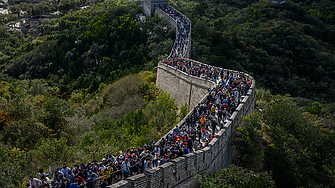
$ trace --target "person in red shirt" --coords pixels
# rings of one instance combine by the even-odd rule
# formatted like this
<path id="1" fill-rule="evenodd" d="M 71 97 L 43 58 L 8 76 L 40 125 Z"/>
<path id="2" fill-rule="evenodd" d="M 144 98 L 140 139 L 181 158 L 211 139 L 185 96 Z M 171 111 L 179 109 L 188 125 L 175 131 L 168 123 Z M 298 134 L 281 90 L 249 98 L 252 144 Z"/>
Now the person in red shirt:
<path id="1" fill-rule="evenodd" d="M 184 135 L 183 137 L 183 141 L 186 141 L 187 139 L 187 135 Z"/>
<path id="2" fill-rule="evenodd" d="M 76 173 L 75 178 L 79 179 L 78 180 L 78 183 L 77 183 L 80 188 L 84 188 L 84 179 L 78 174 L 78 170 L 77 172 L 76 170 L 75 175 Z"/>
<path id="3" fill-rule="evenodd" d="M 176 143 L 177 140 L 181 140 L 180 139 L 179 135 L 176 135 L 174 139 Z"/>

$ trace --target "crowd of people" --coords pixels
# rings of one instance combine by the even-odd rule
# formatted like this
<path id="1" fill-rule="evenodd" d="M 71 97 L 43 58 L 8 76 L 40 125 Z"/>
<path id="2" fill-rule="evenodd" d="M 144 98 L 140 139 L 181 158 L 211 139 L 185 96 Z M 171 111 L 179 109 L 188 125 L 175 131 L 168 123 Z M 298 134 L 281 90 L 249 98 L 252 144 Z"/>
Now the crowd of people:
<path id="1" fill-rule="evenodd" d="M 34 178 L 31 174 L 27 187 L 34 188 L 80 188 L 84 187 L 93 188 L 97 183 L 102 188 L 126 178 L 144 172 L 148 169 L 162 165 L 184 155 L 200 150 L 208 146 L 209 142 L 215 137 L 215 133 L 221 129 L 229 117 L 235 110 L 239 103 L 242 96 L 246 94 L 251 84 L 247 79 L 243 73 L 234 74 L 228 71 L 226 72 L 220 69 L 210 66 L 179 58 L 185 51 L 190 28 L 190 24 L 188 18 L 170 8 L 161 8 L 178 22 L 178 36 L 173 51 L 172 56 L 161 61 L 168 65 L 194 76 L 212 80 L 217 83 L 217 87 L 209 90 L 206 101 L 195 106 L 191 115 L 185 119 L 185 123 L 179 127 L 176 126 L 172 131 L 157 142 L 153 140 L 151 143 L 118 152 L 117 157 L 110 153 L 100 162 L 94 160 L 88 164 L 81 163 L 80 165 L 76 164 L 71 168 L 64 166 L 53 171 L 49 166 L 48 173 L 41 169 L 39 171 L 39 178 Z"/>
<path id="2" fill-rule="evenodd" d="M 204 64 L 198 63 L 191 60 L 189 60 L 181 58 L 167 58 L 162 60 L 162 63 L 166 64 L 186 73 L 190 75 L 206 79 L 209 79 L 215 82 L 217 82 L 219 77 L 223 77 L 224 73 L 225 72 L 221 69 Z"/>
<path id="3" fill-rule="evenodd" d="M 171 58 L 180 58 L 185 57 L 188 47 L 191 28 L 190 20 L 185 16 L 173 8 L 169 6 L 165 7 L 161 7 L 161 11 L 162 10 L 172 18 L 176 21 L 177 24 L 176 39 L 170 55 Z"/>
<path id="4" fill-rule="evenodd" d="M 241 96 L 246 95 L 247 91 L 251 84 L 247 80 L 243 74 L 238 74 L 234 75 L 229 71 L 225 73 L 219 72 L 224 78 L 216 77 L 219 79 L 217 87 L 210 90 L 206 102 L 200 103 L 193 109 L 193 113 L 185 119 L 185 123 L 180 127 L 176 127 L 168 134 L 157 143 L 154 141 L 138 148 L 127 149 L 126 151 L 120 151 L 118 155 L 107 154 L 105 159 L 98 163 L 94 160 L 87 164 L 74 165 L 72 169 L 66 166 L 55 170 L 53 174 L 49 167 L 49 173 L 45 173 L 43 169 L 40 169 L 39 174 L 40 180 L 30 176 L 30 182 L 26 187 L 41 188 L 72 188 L 83 187 L 86 183 L 88 188 L 93 188 L 96 183 L 100 184 L 100 187 L 106 187 L 106 186 L 133 175 L 145 172 L 147 169 L 159 166 L 171 161 L 176 158 L 207 147 L 209 143 L 215 136 L 215 132 L 223 128 L 224 124 L 229 117 L 231 113 L 233 113 L 240 102 Z"/>

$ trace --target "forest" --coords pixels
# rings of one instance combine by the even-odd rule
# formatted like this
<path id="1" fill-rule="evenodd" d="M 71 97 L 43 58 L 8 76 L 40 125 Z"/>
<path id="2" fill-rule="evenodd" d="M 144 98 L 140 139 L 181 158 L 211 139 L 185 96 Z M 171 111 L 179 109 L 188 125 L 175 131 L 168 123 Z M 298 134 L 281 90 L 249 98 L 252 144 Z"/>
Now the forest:
<path id="1" fill-rule="evenodd" d="M 39 168 L 50 166 L 54 169 L 61 166 L 101 159 L 108 153 L 116 153 L 131 146 L 138 146 L 159 138 L 174 126 L 187 112 L 186 108 L 178 109 L 168 94 L 161 91 L 155 86 L 157 61 L 169 55 L 175 36 L 175 31 L 167 26 L 165 19 L 154 15 L 143 20 L 141 1 L 113 0 L 77 1 L 61 0 L 53 3 L 43 1 L 33 4 L 17 1 L 8 15 L 0 15 L 0 160 L 0 168 L 4 175 L 0 177 L 0 187 L 22 187 L 27 183 L 29 174 L 37 174 Z M 280 5 L 264 0 L 222 0 L 169 0 L 170 4 L 192 20 L 192 59 L 220 67 L 247 72 L 256 79 L 257 95 L 255 113 L 245 118 L 241 126 L 236 129 L 233 142 L 237 152 L 232 167 L 212 176 L 197 177 L 203 187 L 333 187 L 335 176 L 334 128 L 335 108 L 335 51 L 335 31 L 334 2 L 329 0 L 316 1 L 290 0 Z M 57 11 L 62 12 L 59 19 L 44 19 L 38 30 L 39 37 L 30 32 L 8 31 L 6 24 L 12 21 L 21 20 L 26 16 Z M 86 5 L 85 10 L 77 8 Z"/>
<path id="2" fill-rule="evenodd" d="M 80 11 L 70 12 L 59 19 L 41 26 L 42 36 L 35 39 L 33 36 L 24 37 L 21 32 L 8 33 L 5 27 L 2 27 L 2 33 L 0 41 L 0 59 L 2 71 L 0 75 L 1 80 L 7 81 L 13 79 L 44 79 L 48 80 L 49 84 L 57 85 L 60 89 L 61 95 L 65 97 L 69 96 L 73 90 L 88 89 L 85 94 L 90 93 L 97 90 L 100 83 L 111 83 L 115 80 L 131 73 L 137 73 L 143 69 L 150 70 L 154 66 L 152 61 L 157 61 L 158 57 L 169 53 L 175 36 L 172 28 L 164 32 L 163 28 L 166 24 L 165 20 L 156 16 L 148 19 L 144 22 L 139 19 L 138 15 L 142 10 L 137 4 L 123 5 L 119 5 L 112 0 L 110 4 L 104 3 L 93 6 Z M 155 34 L 149 35 L 150 32 Z"/>
<path id="3" fill-rule="evenodd" d="M 169 94 L 161 92 L 155 85 L 156 75 L 154 67 L 157 63 L 157 59 L 165 56 L 170 52 L 175 36 L 174 30 L 166 28 L 167 23 L 164 19 L 157 16 L 150 17 L 143 21 L 139 16 L 142 11 L 138 1 L 134 3 L 111 1 L 105 1 L 92 3 L 88 8 L 78 11 L 72 9 L 59 19 L 44 23 L 40 28 L 42 35 L 37 37 L 29 33 L 25 35 L 19 31 L 9 32 L 4 25 L 1 26 L 0 45 L 1 78 L 0 95 L 1 99 L 0 108 L 0 168 L 3 174 L 0 178 L 0 187 L 23 187 L 28 181 L 28 174 L 37 175 L 39 168 L 46 168 L 50 166 L 54 169 L 58 168 L 65 164 L 71 166 L 76 163 L 100 160 L 108 153 L 116 154 L 121 150 L 125 150 L 129 147 L 143 145 L 161 137 L 177 123 L 187 113 L 186 108 L 178 109 Z"/>
<path id="4" fill-rule="evenodd" d="M 192 58 L 207 63 L 221 67 L 247 72 L 255 77 L 259 85 L 270 90 L 273 94 L 289 94 L 295 97 L 302 97 L 314 100 L 328 102 L 334 102 L 335 82 L 335 65 L 334 60 L 335 34 L 333 13 L 327 10 L 335 4 L 331 1 L 288 1 L 283 4 L 275 4 L 266 0 L 262 1 L 221 1 L 207 0 L 200 2 L 187 0 L 183 1 L 170 0 L 171 4 L 191 19 L 192 23 L 192 38 L 194 42 L 192 46 Z"/>
<path id="5" fill-rule="evenodd" d="M 221 1 L 208 0 L 200 1 L 187 0 L 183 1 L 171 0 L 171 4 L 191 19 L 192 23 L 192 58 L 216 66 L 243 71 L 253 75 L 256 80 L 256 107 L 254 113 L 243 119 L 243 123 L 236 128 L 232 142 L 236 152 L 232 166 L 216 174 L 204 176 L 196 176 L 201 187 L 330 187 L 334 187 L 335 177 L 335 152 L 333 148 L 335 136 L 335 106 L 334 102 L 335 86 L 334 80 L 335 76 L 334 48 L 335 35 L 333 10 L 335 3 L 331 1 L 309 1 L 299 0 L 287 1 L 283 4 L 275 4 L 268 1 L 235 1 L 231 0 Z"/>
<path id="6" fill-rule="evenodd" d="M 294 98 L 288 95 L 273 95 L 267 90 L 261 88 L 256 90 L 256 103 L 255 112 L 243 118 L 242 123 L 235 130 L 232 141 L 236 154 L 233 159 L 233 164 L 231 168 L 224 169 L 219 173 L 203 177 L 199 176 L 197 177 L 200 183 L 200 187 L 206 188 L 213 187 L 252 187 L 256 188 L 267 187 L 334 187 L 335 177 L 335 152 L 333 148 L 335 137 L 335 104 L 323 104 L 300 97 Z"/>

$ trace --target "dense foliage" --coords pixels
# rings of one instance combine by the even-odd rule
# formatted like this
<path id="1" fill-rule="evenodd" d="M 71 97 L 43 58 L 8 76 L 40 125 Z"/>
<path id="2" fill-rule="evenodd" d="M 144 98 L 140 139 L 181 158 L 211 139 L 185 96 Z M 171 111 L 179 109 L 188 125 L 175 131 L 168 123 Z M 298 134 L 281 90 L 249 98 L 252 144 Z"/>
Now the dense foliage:
<path id="1" fill-rule="evenodd" d="M 266 1 L 218 1 L 208 0 L 200 2 L 188 0 L 184 1 L 171 1 L 174 6 L 192 19 L 192 54 L 194 59 L 217 66 L 248 72 L 256 78 L 257 83 L 277 94 L 288 94 L 317 100 L 334 101 L 335 58 L 334 53 L 335 30 L 333 26 L 332 13 L 323 9 L 331 9 L 335 5 L 333 1 L 322 2 L 304 1 L 288 1 L 283 4 L 276 4 Z"/>
<path id="2" fill-rule="evenodd" d="M 335 16 L 333 13 L 335 6 L 334 2 L 329 0 L 312 1 L 300 0 L 293 0 L 293 2 L 298 3 L 302 6 L 314 16 L 315 16 L 321 20 L 325 23 L 330 25 L 335 26 Z"/>
<path id="3" fill-rule="evenodd" d="M 42 13 L 49 13 L 53 12 L 57 10 L 57 5 L 54 3 L 56 2 L 48 1 L 42 1 L 38 3 L 27 3 L 25 2 L 19 3 L 9 7 L 10 12 L 13 14 L 17 15 L 18 17 L 28 15 L 39 15 Z"/>
<path id="4" fill-rule="evenodd" d="M 30 34 L 26 40 L 21 32 L 8 33 L 4 27 L 1 31 L 4 34 L 0 36 L 0 60 L 3 70 L 0 76 L 2 80 L 19 79 L 48 79 L 49 83 L 59 86 L 61 95 L 70 95 L 73 90 L 80 89 L 88 89 L 87 94 L 97 90 L 100 83 L 110 83 L 130 73 L 137 73 L 143 69 L 151 69 L 159 56 L 168 54 L 172 46 L 174 34 L 173 30 L 162 30 L 166 23 L 164 19 L 156 16 L 149 18 L 144 22 L 139 18 L 139 14 L 142 10 L 137 4 L 122 5 L 118 5 L 113 1 L 100 5 L 100 4 L 85 9 L 81 11 L 70 12 L 58 20 L 52 21 L 41 26 L 43 37 L 35 39 Z"/>
<path id="5" fill-rule="evenodd" d="M 261 89 L 256 91 L 257 99 L 255 112 L 243 118 L 242 124 L 236 127 L 233 137 L 232 143 L 237 153 L 234 157 L 233 163 L 239 167 L 233 166 L 218 173 L 211 176 L 206 176 L 199 179 L 201 187 L 283 187 L 334 187 L 335 177 L 335 152 L 333 148 L 335 137 L 335 104 L 328 104 L 326 105 L 303 98 L 292 98 L 288 96 L 272 95 L 266 90 Z M 255 181 L 249 180 L 250 177 L 258 178 Z M 247 178 L 242 178 L 247 174 Z"/>
<path id="6" fill-rule="evenodd" d="M 200 187 L 205 188 L 211 188 L 215 187 L 226 188 L 266 188 L 271 188 L 275 187 L 275 186 L 270 176 L 266 173 L 261 173 L 257 174 L 248 172 L 242 168 L 234 165 L 232 165 L 228 168 L 222 169 L 219 173 L 215 173 L 211 176 L 210 177 L 207 173 L 205 176 L 196 175 L 195 177 L 198 181 L 200 183 Z"/>
<path id="7" fill-rule="evenodd" d="M 335 153 L 333 148 L 335 137 L 335 121 L 334 117 L 335 113 L 335 104 L 321 105 L 317 102 L 312 103 L 311 101 L 299 98 L 295 99 L 284 96 L 275 96 L 259 90 L 258 111 L 244 119 L 242 124 L 236 128 L 236 133 L 233 141 L 237 151 L 236 163 L 247 169 L 258 172 L 267 171 L 271 172 L 273 180 L 275 181 L 277 187 L 333 187 L 335 178 Z"/>
<path id="8" fill-rule="evenodd" d="M 177 116 L 177 109 L 174 100 L 171 100 L 169 95 L 160 91 L 155 85 L 155 75 L 151 72 L 144 72 L 137 75 L 130 75 L 110 85 L 100 85 L 96 95 L 91 99 L 83 97 L 83 92 L 73 93 L 68 101 L 53 95 L 57 87 L 50 87 L 45 80 L 25 80 L 13 82 L 2 82 L 0 90 L 1 103 L 0 108 L 0 147 L 1 171 L 6 174 L 0 177 L 0 187 L 19 186 L 23 182 L 28 180 L 27 176 L 31 173 L 37 173 L 39 168 L 50 166 L 54 169 L 65 164 L 69 166 L 75 163 L 88 162 L 94 159 L 100 160 L 108 153 L 117 154 L 119 150 L 124 150 L 133 146 L 137 147 L 154 139 L 158 140 L 162 136 L 187 114 L 183 112 Z"/>
<path id="9" fill-rule="evenodd" d="M 54 169 L 65 164 L 70 166 L 75 163 L 88 162 L 94 159 L 100 160 L 108 153 L 115 153 L 133 146 L 137 147 L 154 139 L 158 139 L 168 131 L 185 114 L 185 110 L 178 115 L 176 105 L 169 95 L 160 91 L 155 85 L 156 75 L 152 71 L 158 58 L 166 56 L 171 49 L 175 35 L 173 30 L 164 28 L 168 23 L 162 18 L 155 16 L 142 20 L 139 16 L 142 10 L 136 3 L 129 3 L 125 1 L 104 1 L 79 11 L 70 11 L 58 20 L 43 20 L 40 28 L 41 36 L 37 37 L 30 30 L 27 35 L 17 31 L 9 32 L 5 26 L 0 26 L 0 76 L 2 81 L 0 85 L 0 168 L 3 174 L 0 178 L 0 187 L 21 187 L 28 180 L 27 176 L 32 173 L 36 175 L 39 168 L 46 168 L 50 166 Z M 83 1 L 69 1 L 61 0 L 59 6 L 66 3 L 74 3 L 81 4 Z M 38 7 L 41 3 L 30 6 Z"/>

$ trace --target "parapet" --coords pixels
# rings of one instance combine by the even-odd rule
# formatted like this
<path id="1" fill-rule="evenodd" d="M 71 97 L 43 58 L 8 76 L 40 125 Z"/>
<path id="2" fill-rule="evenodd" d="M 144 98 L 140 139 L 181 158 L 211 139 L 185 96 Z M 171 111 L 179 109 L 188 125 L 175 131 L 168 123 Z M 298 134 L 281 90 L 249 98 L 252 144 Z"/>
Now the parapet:
<path id="1" fill-rule="evenodd" d="M 218 172 L 223 168 L 228 167 L 231 163 L 232 155 L 230 143 L 234 129 L 237 125 L 241 123 L 243 117 L 253 112 L 254 111 L 255 95 L 255 81 L 253 77 L 247 74 L 241 73 L 246 77 L 247 81 L 251 81 L 252 83 L 247 93 L 240 102 L 237 108 L 224 125 L 222 129 L 216 134 L 214 139 L 210 142 L 208 146 L 201 150 L 199 150 L 175 159 L 171 162 L 166 163 L 161 166 L 146 170 L 144 174 L 136 175 L 121 181 L 108 187 L 111 188 L 131 188 L 154 187 L 161 188 L 193 187 L 196 183 L 194 179 L 195 173 L 202 175 L 206 172 L 212 173 L 214 172 Z M 179 92 L 188 92 L 192 93 L 192 87 L 199 90 L 216 87 L 216 83 L 210 80 L 192 76 L 175 68 L 160 62 L 158 65 L 158 71 L 164 71 L 168 74 L 157 74 L 157 80 L 163 80 L 162 83 L 157 83 L 158 87 L 163 85 L 168 86 L 166 90 L 175 90 L 172 84 L 177 85 L 171 79 L 175 78 L 182 81 L 183 86 L 186 87 L 190 86 L 191 89 L 187 89 L 179 88 Z M 176 27 L 176 22 L 163 11 L 156 9 L 156 13 L 164 15 L 173 26 Z M 192 115 L 193 109 L 193 105 L 186 117 L 177 124 L 177 127 L 181 127 L 185 123 L 186 119 Z M 197 103 L 206 102 L 208 93 L 208 91 L 200 97 L 196 95 Z M 230 74 L 237 75 L 241 72 L 215 67 L 225 72 L 229 71 Z M 144 0 L 144 3 L 161 2 L 163 1 Z M 152 12 L 147 9 L 149 7 L 144 7 L 145 11 L 149 12 L 149 16 Z M 190 59 L 186 59 L 195 63 L 201 63 Z M 155 144 L 158 146 L 162 139 Z M 190 41 L 188 47 L 186 48 L 190 49 Z M 170 130 L 168 134 L 174 130 Z"/>

